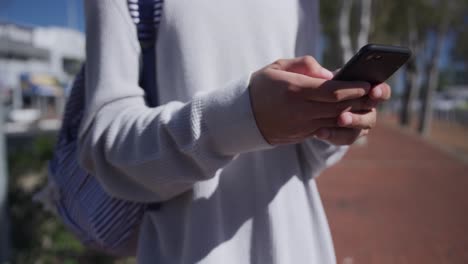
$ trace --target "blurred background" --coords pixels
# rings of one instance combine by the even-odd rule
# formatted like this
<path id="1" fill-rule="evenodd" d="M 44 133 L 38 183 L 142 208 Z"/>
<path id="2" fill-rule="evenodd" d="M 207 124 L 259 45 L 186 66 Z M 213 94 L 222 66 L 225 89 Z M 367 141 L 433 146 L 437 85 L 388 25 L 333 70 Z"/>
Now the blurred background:
<path id="1" fill-rule="evenodd" d="M 322 0 L 321 4 L 322 32 L 320 59 L 329 70 L 339 68 L 361 47 L 370 42 L 408 46 L 413 52 L 413 59 L 389 80 L 393 90 L 392 100 L 382 106 L 378 128 L 366 139 L 352 146 L 344 161 L 324 173 L 318 180 L 336 246 L 338 263 L 468 263 L 468 99 L 468 0 Z M 38 1 L 16 0 L 0 0 L 0 263 L 132 263 L 132 260 L 117 260 L 83 248 L 53 215 L 32 201 L 32 197 L 47 181 L 47 160 L 51 157 L 60 120 L 72 80 L 85 58 L 84 49 L 85 45 L 82 0 L 44 0 Z"/>

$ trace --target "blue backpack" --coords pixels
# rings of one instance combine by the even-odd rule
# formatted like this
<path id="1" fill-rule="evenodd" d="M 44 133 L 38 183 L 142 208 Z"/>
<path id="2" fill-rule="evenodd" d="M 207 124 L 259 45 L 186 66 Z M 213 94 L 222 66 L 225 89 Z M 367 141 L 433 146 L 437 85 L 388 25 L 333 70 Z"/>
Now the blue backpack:
<path id="1" fill-rule="evenodd" d="M 36 197 L 60 216 L 66 226 L 84 245 L 114 256 L 128 256 L 135 255 L 138 232 L 145 211 L 158 208 L 159 204 L 146 204 L 123 200 L 112 197 L 106 193 L 95 177 L 79 166 L 77 148 L 79 127 L 83 116 L 85 104 L 85 64 L 75 79 L 66 106 L 62 125 L 53 157 L 49 164 L 49 183 Z M 161 14 L 162 0 L 128 0 L 129 11 L 137 27 L 138 37 L 142 49 L 142 68 L 140 76 L 140 86 L 144 88 L 147 104 L 151 107 L 157 106 L 158 102 L 155 76 L 155 40 Z"/>

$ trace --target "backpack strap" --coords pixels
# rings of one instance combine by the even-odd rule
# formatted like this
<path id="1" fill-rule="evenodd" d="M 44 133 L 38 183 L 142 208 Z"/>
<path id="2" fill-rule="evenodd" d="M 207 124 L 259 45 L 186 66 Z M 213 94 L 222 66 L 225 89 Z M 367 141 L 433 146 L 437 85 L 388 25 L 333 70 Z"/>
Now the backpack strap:
<path id="1" fill-rule="evenodd" d="M 162 15 L 163 4 L 163 0 L 128 0 L 128 6 L 131 17 L 137 28 L 137 35 L 141 48 L 141 68 L 139 80 L 139 84 L 145 92 L 146 101 L 149 107 L 157 107 L 159 104 L 159 98 L 156 77 L 156 43 L 158 30 Z M 147 210 L 157 210 L 161 207 L 160 203 L 147 204 Z"/>
<path id="2" fill-rule="evenodd" d="M 142 61 L 142 69 L 140 73 L 140 86 L 144 89 L 147 103 L 150 107 L 157 107 L 159 103 L 158 90 L 157 92 L 156 69 L 156 47 L 157 31 L 161 20 L 163 4 L 163 0 L 128 0 L 128 5 L 131 17 L 137 28 L 137 36 L 140 43 L 142 53 L 141 63 Z"/>

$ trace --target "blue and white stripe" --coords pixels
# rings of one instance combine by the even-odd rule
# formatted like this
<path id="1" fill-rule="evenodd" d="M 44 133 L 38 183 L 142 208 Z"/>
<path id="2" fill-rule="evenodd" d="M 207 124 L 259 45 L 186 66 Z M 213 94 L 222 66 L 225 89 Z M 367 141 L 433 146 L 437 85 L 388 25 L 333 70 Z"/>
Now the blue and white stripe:
<path id="1" fill-rule="evenodd" d="M 95 177 L 81 168 L 77 160 L 77 139 L 79 127 L 83 114 L 85 90 L 84 86 L 85 82 L 84 65 L 81 72 L 76 76 L 70 96 L 64 113 L 63 122 L 53 159 L 49 162 L 49 171 L 58 194 L 55 204 L 58 212 L 64 222 L 85 245 L 116 255 L 132 255 L 133 245 L 128 244 L 137 229 L 148 205 L 113 198 L 106 193 Z"/>
<path id="2" fill-rule="evenodd" d="M 162 18 L 163 0 L 128 0 L 128 6 L 133 22 L 137 25 L 138 37 L 140 42 L 153 41 L 156 37 L 156 33 Z"/>

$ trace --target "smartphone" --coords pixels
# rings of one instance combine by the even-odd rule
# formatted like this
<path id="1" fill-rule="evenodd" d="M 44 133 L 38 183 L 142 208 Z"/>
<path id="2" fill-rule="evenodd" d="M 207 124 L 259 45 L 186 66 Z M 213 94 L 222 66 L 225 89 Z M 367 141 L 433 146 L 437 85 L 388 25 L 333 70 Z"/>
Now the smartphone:
<path id="1" fill-rule="evenodd" d="M 339 71 L 334 77 L 333 80 L 350 81 L 364 81 L 368 82 L 372 85 L 376 85 L 386 81 L 387 79 L 410 59 L 411 55 L 411 51 L 405 47 L 383 45 L 369 44 L 360 49 L 358 53 L 353 56 Z"/>

